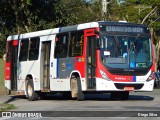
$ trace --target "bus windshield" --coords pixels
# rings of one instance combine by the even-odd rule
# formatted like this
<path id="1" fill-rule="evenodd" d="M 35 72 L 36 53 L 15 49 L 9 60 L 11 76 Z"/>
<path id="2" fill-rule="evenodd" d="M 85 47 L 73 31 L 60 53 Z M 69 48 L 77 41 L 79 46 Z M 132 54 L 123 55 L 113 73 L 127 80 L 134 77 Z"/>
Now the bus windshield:
<path id="1" fill-rule="evenodd" d="M 132 69 L 147 68 L 151 66 L 152 65 L 151 48 L 151 41 L 149 36 L 139 36 L 141 35 L 133 36 L 122 36 L 116 35 L 118 36 L 112 35 L 103 35 L 100 37 L 101 47 L 100 45 L 101 57 L 102 61 L 105 66 L 109 68 L 115 68 Z"/>

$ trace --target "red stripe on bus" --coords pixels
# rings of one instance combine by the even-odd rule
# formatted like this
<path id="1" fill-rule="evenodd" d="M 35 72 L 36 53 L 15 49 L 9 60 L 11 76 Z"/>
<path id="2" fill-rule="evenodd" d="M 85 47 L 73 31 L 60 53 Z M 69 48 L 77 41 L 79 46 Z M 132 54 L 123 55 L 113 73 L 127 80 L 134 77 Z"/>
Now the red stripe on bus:
<path id="1" fill-rule="evenodd" d="M 10 80 L 10 74 L 11 70 L 9 69 L 11 69 L 10 64 L 10 62 L 7 63 L 6 61 L 5 68 L 5 80 Z"/>
<path id="2" fill-rule="evenodd" d="M 79 57 L 75 58 L 75 62 L 74 60 L 75 64 L 75 69 L 79 71 L 81 75 L 82 78 L 85 77 L 85 70 L 84 72 L 85 66 L 85 61 L 84 57 Z"/>

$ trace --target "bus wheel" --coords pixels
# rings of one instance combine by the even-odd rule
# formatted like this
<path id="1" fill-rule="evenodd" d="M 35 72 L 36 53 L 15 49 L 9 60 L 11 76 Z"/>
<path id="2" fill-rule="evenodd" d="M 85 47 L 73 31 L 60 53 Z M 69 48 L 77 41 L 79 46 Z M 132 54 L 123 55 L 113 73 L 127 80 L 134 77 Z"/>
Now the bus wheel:
<path id="1" fill-rule="evenodd" d="M 39 99 L 39 97 L 38 93 L 34 91 L 33 82 L 32 80 L 27 80 L 26 85 L 26 91 L 27 97 L 29 101 L 34 101 Z"/>
<path id="2" fill-rule="evenodd" d="M 115 92 L 111 93 L 111 99 L 117 99 L 128 100 L 129 96 L 129 91 L 122 91 L 118 92 Z"/>
<path id="3" fill-rule="evenodd" d="M 71 96 L 74 100 L 76 97 L 78 101 L 83 101 L 84 99 L 84 95 L 82 91 L 80 79 L 79 77 L 72 76 L 71 83 Z"/>

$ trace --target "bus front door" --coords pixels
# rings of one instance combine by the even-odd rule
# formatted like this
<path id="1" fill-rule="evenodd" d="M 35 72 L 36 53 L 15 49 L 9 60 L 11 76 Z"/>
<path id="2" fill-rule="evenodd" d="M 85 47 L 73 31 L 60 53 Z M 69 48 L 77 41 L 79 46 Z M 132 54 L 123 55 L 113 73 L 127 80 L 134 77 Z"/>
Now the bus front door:
<path id="1" fill-rule="evenodd" d="M 96 87 L 96 77 L 95 79 L 96 71 L 96 41 L 95 43 L 96 39 L 96 36 L 88 36 L 87 39 L 87 52 L 86 57 L 88 61 L 87 62 L 87 85 L 88 89 L 95 89 Z"/>

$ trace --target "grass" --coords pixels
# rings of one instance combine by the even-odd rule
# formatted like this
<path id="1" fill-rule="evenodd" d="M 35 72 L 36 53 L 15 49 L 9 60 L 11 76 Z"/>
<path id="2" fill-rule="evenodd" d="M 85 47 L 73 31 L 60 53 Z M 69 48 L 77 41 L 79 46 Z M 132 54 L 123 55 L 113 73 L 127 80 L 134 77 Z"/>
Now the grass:
<path id="1" fill-rule="evenodd" d="M 2 58 L 0 58 L 0 89 L 3 85 L 4 87 L 4 63 Z"/>
<path id="2" fill-rule="evenodd" d="M 5 95 L 5 91 L 4 82 L 4 62 L 2 58 L 0 58 L 0 95 Z"/>
<path id="3" fill-rule="evenodd" d="M 0 106 L 0 113 L 2 111 L 6 111 L 11 110 L 16 108 L 13 104 L 1 103 Z"/>

